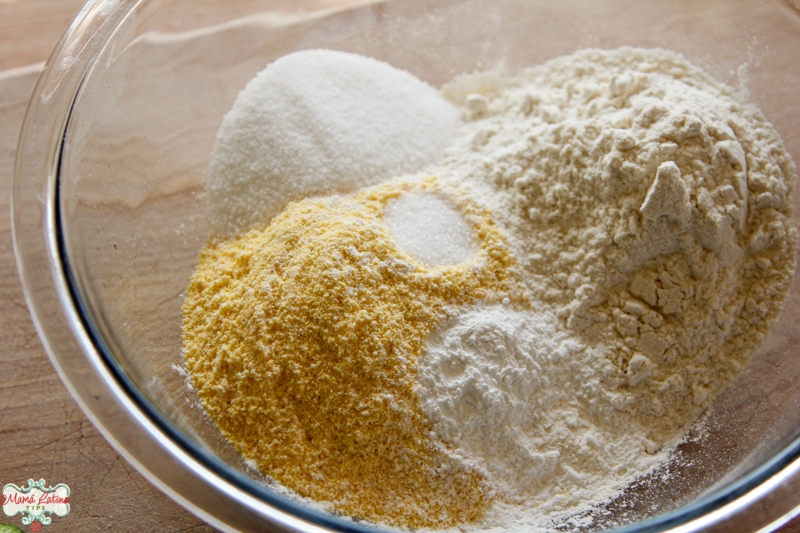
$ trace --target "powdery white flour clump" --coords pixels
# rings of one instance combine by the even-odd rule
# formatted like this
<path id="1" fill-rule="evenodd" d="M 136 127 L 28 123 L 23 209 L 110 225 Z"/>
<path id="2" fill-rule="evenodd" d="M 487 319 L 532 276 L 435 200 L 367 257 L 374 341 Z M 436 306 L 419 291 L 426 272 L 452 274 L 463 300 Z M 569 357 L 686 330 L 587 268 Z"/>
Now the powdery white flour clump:
<path id="1" fill-rule="evenodd" d="M 585 514 L 619 494 L 620 490 L 664 460 L 693 419 L 736 377 L 767 334 L 783 306 L 795 268 L 796 231 L 791 220 L 796 168 L 774 128 L 753 105 L 736 100 L 730 90 L 672 51 L 625 48 L 614 50 L 584 50 L 528 70 L 522 77 L 475 84 L 500 88 L 490 93 L 470 92 L 470 78 L 455 81 L 444 93 L 462 96 L 465 124 L 442 164 L 444 178 L 472 190 L 493 213 L 523 266 L 533 310 L 520 313 L 492 306 L 467 309 L 429 337 L 420 361 L 418 381 L 422 406 L 439 436 L 465 451 L 465 461 L 480 468 L 495 485 L 501 497 L 479 527 L 544 527 L 556 517 Z"/>
<path id="2" fill-rule="evenodd" d="M 245 231 L 256 224 L 265 224 L 291 201 L 312 195 L 351 192 L 360 187 L 379 183 L 400 174 L 419 170 L 439 159 L 460 124 L 457 109 L 442 97 L 438 91 L 409 73 L 372 58 L 329 50 L 308 50 L 290 54 L 275 61 L 248 83 L 224 118 L 212 154 L 207 187 L 209 220 L 215 234 L 232 235 Z"/>
<path id="3" fill-rule="evenodd" d="M 602 404 L 605 394 L 601 383 L 604 373 L 609 371 L 605 350 L 589 347 L 560 326 L 558 318 L 547 308 L 538 312 L 516 310 L 507 305 L 476 307 L 468 310 L 429 336 L 424 355 L 420 358 L 418 378 L 422 407 L 440 437 L 459 446 L 465 453 L 465 460 L 486 473 L 505 502 L 530 507 L 553 503 L 560 497 L 568 504 L 575 504 L 588 497 L 594 499 L 626 486 L 629 479 L 619 473 L 641 472 L 656 463 L 654 457 L 645 453 L 646 434 L 640 428 L 605 424 L 604 416 L 590 417 L 583 412 L 591 403 Z"/>

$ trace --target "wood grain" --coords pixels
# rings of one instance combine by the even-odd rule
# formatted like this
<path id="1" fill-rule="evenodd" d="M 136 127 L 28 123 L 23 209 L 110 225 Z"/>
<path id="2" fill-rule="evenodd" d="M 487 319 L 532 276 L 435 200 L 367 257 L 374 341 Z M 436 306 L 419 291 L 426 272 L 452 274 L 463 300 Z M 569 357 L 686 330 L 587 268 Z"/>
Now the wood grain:
<path id="1" fill-rule="evenodd" d="M 0 71 L 32 64 L 46 60 L 71 20 L 83 4 L 83 0 L 0 0 Z"/>
<path id="2" fill-rule="evenodd" d="M 14 151 L 26 104 L 40 70 L 34 65 L 45 60 L 81 4 L 83 0 L 0 0 L 0 72 L 0 101 L 0 451 L 0 486 L 6 483 L 25 484 L 29 478 L 43 478 L 49 483 L 66 482 L 72 489 L 72 512 L 68 517 L 55 519 L 45 530 L 54 533 L 70 531 L 94 532 L 111 531 L 124 533 L 137 531 L 184 532 L 210 532 L 217 531 L 182 509 L 152 486 L 109 446 L 76 405 L 54 371 L 38 339 L 23 298 L 14 263 L 9 214 L 10 194 Z M 182 20 L 166 18 L 163 30 L 183 30 L 204 23 L 202 19 Z M 800 518 L 781 528 L 781 533 L 800 533 Z M 286 10 L 301 9 L 303 2 L 277 2 Z M 19 517 L 9 518 L 0 516 L 0 520 L 19 525 Z M 253 13 L 264 7 L 265 3 L 253 0 Z M 337 0 L 331 0 L 325 5 L 333 5 Z"/>
<path id="3" fill-rule="evenodd" d="M 0 486 L 10 482 L 25 486 L 29 478 L 44 479 L 49 483 L 65 482 L 72 490 L 72 511 L 67 517 L 57 518 L 45 529 L 49 532 L 130 532 L 149 531 L 210 533 L 217 531 L 178 506 L 150 484 L 131 466 L 115 452 L 83 414 L 61 383 L 39 341 L 25 304 L 15 266 L 9 214 L 13 160 L 18 134 L 29 97 L 40 70 L 35 66 L 0 73 L 0 336 L 0 450 Z M 75 0 L 29 0 L 0 2 L 0 70 L 44 61 L 82 2 Z M 21 525 L 19 516 L 11 518 L 2 516 L 0 521 Z"/>

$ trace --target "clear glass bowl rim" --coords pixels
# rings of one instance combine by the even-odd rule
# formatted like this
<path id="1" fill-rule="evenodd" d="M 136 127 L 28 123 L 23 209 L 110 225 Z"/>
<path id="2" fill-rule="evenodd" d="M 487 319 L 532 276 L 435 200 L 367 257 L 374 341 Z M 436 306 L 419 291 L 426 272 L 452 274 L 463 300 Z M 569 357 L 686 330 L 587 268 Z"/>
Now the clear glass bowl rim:
<path id="1" fill-rule="evenodd" d="M 84 79 L 115 32 L 142 1 L 90 0 L 80 11 L 50 57 L 33 93 L 19 139 L 12 200 L 12 231 L 18 267 L 28 307 L 50 359 L 73 397 L 101 432 L 138 470 L 184 507 L 226 531 L 248 530 L 259 521 L 298 531 L 330 530 L 359 532 L 376 530 L 370 527 L 309 508 L 280 495 L 231 468 L 203 449 L 173 424 L 140 392 L 106 345 L 90 318 L 71 272 L 62 234 L 59 194 L 60 164 L 64 138 L 68 135 L 71 106 L 79 94 Z M 769 499 L 783 485 L 800 480 L 800 436 L 772 458 L 738 480 L 689 505 L 641 522 L 613 530 L 619 532 L 696 531 L 736 520 L 754 506 Z M 181 486 L 159 469 L 157 462 L 147 457 L 152 448 L 132 442 L 143 438 L 159 447 L 161 454 L 188 468 L 206 486 L 193 488 L 199 494 L 190 499 L 181 493 Z M 84 392 L 74 369 L 90 369 L 97 375 L 90 385 L 103 388 L 102 399 L 114 403 L 111 417 Z M 799 501 L 790 501 L 783 495 L 776 515 L 759 527 L 773 530 L 800 512 Z M 237 506 L 239 518 L 197 503 L 205 498 L 227 491 Z M 120 416 L 127 428 L 121 431 L 119 422 L 110 422 Z M 41 264 L 49 266 L 46 277 L 41 275 Z M 71 342 L 64 342 L 67 330 L 72 336 Z"/>

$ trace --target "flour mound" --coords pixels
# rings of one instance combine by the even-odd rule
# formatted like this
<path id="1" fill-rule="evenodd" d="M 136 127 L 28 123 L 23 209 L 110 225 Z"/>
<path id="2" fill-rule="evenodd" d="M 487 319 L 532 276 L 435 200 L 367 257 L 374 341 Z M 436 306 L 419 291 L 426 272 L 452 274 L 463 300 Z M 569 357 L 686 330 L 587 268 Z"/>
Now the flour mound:
<path id="1" fill-rule="evenodd" d="M 665 459 L 690 423 L 740 373 L 781 312 L 794 272 L 797 235 L 791 218 L 796 169 L 775 129 L 753 105 L 737 100 L 731 91 L 672 51 L 625 48 L 614 50 L 583 50 L 526 71 L 521 77 L 486 83 L 485 77 L 459 79 L 444 92 L 462 103 L 464 125 L 441 166 L 442 178 L 466 187 L 490 209 L 523 266 L 531 309 L 468 308 L 429 338 L 418 376 L 422 406 L 441 439 L 463 449 L 465 461 L 480 466 L 502 497 L 480 527 L 539 527 L 560 512 L 584 516 Z"/>
<path id="2" fill-rule="evenodd" d="M 249 82 L 223 120 L 212 154 L 207 187 L 209 220 L 214 231 L 221 235 L 233 235 L 256 225 L 264 225 L 290 202 L 310 195 L 352 192 L 361 187 L 379 183 L 398 174 L 419 170 L 439 159 L 459 125 L 458 111 L 433 88 L 409 73 L 371 58 L 328 50 L 311 50 L 293 53 L 278 59 Z"/>

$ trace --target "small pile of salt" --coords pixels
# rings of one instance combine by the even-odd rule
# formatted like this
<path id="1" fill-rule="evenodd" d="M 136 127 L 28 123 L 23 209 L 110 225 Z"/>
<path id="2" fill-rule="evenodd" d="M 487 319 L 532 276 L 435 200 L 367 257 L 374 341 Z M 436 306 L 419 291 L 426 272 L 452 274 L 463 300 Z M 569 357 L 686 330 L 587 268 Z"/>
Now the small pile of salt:
<path id="1" fill-rule="evenodd" d="M 417 171 L 437 161 L 451 141 L 460 123 L 458 110 L 441 96 L 438 91 L 411 74 L 374 59 L 353 54 L 326 50 L 308 50 L 287 55 L 272 63 L 249 82 L 223 120 L 212 154 L 207 187 L 209 221 L 215 233 L 224 236 L 233 235 L 265 223 L 284 209 L 289 202 L 313 195 L 350 192 L 404 173 Z"/>
<path id="2" fill-rule="evenodd" d="M 383 216 L 393 235 L 398 246 L 421 263 L 430 267 L 460 264 L 466 262 L 475 254 L 476 248 L 473 230 L 460 213 L 445 200 L 433 194 L 423 194 L 407 193 L 388 203 L 384 209 Z"/>

